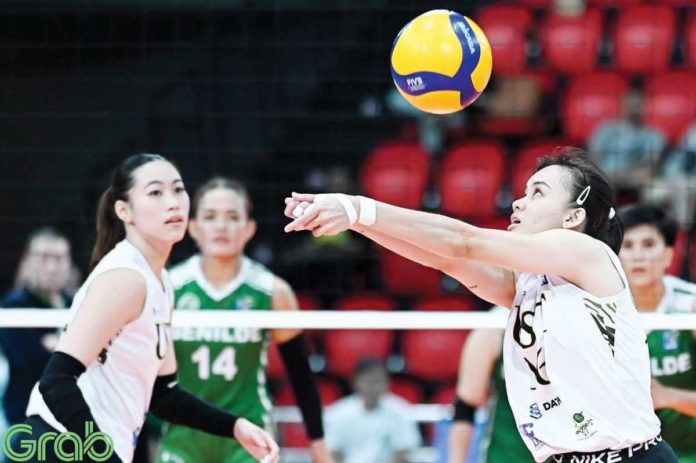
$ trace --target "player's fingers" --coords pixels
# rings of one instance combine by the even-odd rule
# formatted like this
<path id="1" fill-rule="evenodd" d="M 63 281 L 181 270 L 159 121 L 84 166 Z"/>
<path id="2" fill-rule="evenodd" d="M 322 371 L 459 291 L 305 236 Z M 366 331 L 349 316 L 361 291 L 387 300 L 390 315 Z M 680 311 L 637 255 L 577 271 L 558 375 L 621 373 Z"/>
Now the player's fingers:
<path id="1" fill-rule="evenodd" d="M 313 202 L 315 198 L 316 194 L 299 193 L 293 192 L 292 194 L 292 198 L 296 200 L 303 201 Z"/>
<path id="2" fill-rule="evenodd" d="M 289 198 L 286 198 L 286 206 L 284 210 L 284 215 L 289 218 L 293 219 L 296 218 L 293 214 L 293 213 L 296 209 L 297 205 L 299 205 L 299 202 L 291 199 L 288 201 Z"/>
<path id="3" fill-rule="evenodd" d="M 279 446 L 273 438 L 269 433 L 264 433 L 264 438 L 266 442 L 267 446 L 269 450 L 268 458 L 273 462 L 277 462 L 279 457 Z"/>
<path id="4" fill-rule="evenodd" d="M 308 223 L 312 221 L 319 213 L 319 209 L 316 205 L 312 204 L 304 210 L 303 215 L 297 218 L 292 222 L 284 227 L 284 232 L 298 231 L 304 229 Z"/>

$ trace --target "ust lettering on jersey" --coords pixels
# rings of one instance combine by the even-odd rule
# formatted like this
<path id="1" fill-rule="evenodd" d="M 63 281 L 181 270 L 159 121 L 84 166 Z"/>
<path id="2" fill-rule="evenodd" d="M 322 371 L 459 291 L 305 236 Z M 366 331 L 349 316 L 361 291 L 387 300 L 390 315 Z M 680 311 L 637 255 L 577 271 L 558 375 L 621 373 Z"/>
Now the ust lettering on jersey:
<path id="1" fill-rule="evenodd" d="M 543 328 L 541 325 L 541 317 L 537 317 L 537 311 L 543 310 L 543 305 L 546 300 L 546 296 L 543 288 L 548 285 L 548 279 L 544 276 L 538 276 L 542 278 L 540 296 L 533 300 L 525 300 L 526 291 L 523 295 L 522 300 L 529 303 L 516 306 L 516 317 L 514 321 L 513 333 L 513 337 L 516 343 L 524 349 L 524 359 L 527 365 L 534 376 L 538 385 L 549 385 L 550 383 L 546 370 L 546 364 L 543 346 L 537 345 L 537 341 Z"/>

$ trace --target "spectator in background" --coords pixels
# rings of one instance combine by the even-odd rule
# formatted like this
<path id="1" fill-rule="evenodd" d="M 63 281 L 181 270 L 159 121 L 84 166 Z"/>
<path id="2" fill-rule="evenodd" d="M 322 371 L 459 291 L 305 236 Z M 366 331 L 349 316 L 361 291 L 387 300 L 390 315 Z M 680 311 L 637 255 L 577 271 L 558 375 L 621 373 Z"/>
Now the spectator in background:
<path id="1" fill-rule="evenodd" d="M 643 114 L 645 104 L 643 92 L 634 89 L 626 93 L 623 102 L 623 117 L 619 119 L 608 121 L 596 128 L 589 142 L 588 152 L 593 161 L 598 164 L 611 180 L 616 188 L 622 190 L 633 190 L 642 188 L 652 181 L 656 173 L 660 156 L 666 145 L 666 140 L 663 134 L 653 127 L 648 126 L 644 123 Z"/>
<path id="2" fill-rule="evenodd" d="M 694 222 L 694 213 L 696 209 L 696 122 L 688 128 L 678 146 L 669 154 L 661 165 L 658 178 L 643 191 L 643 202 L 658 203 L 665 208 L 670 210 L 672 216 L 683 226 L 691 226 Z"/>
<path id="3" fill-rule="evenodd" d="M 337 463 L 402 463 L 406 461 L 407 452 L 417 447 L 420 443 L 420 435 L 415 421 L 411 419 L 410 405 L 405 400 L 388 392 L 389 376 L 383 363 L 379 359 L 367 358 L 360 361 L 355 370 L 353 381 L 354 394 L 340 400 L 328 408 L 326 415 L 326 440 Z"/>
<path id="4" fill-rule="evenodd" d="M 65 236 L 52 227 L 43 227 L 30 234 L 18 268 L 17 286 L 2 298 L 2 308 L 67 308 L 71 301 L 71 297 L 66 291 L 71 275 L 72 264 L 70 244 Z M 9 425 L 22 422 L 26 419 L 25 411 L 32 388 L 41 375 L 46 364 L 57 343 L 58 337 L 57 330 L 53 328 L 0 329 L 0 345 L 9 363 L 9 381 L 3 400 L 5 415 Z"/>

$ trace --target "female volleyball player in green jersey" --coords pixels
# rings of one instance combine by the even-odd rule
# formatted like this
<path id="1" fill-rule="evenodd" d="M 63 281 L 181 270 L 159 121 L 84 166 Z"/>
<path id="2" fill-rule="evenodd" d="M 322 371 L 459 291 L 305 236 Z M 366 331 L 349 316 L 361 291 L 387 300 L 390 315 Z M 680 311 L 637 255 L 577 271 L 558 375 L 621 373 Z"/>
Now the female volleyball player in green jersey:
<path id="1" fill-rule="evenodd" d="M 472 445 L 478 445 L 479 461 L 490 463 L 535 463 L 519 434 L 506 393 L 502 359 L 503 332 L 499 330 L 478 329 L 471 333 L 462 349 L 457 387 L 457 398 L 470 407 L 470 412 L 464 416 L 455 417 L 450 433 L 449 452 L 449 463 L 466 463 Z M 477 443 L 472 442 L 473 428 L 473 413 L 475 408 L 488 404 L 488 419 L 482 435 Z M 507 315 L 508 309 L 494 306 L 492 313 L 500 311 Z"/>
<path id="2" fill-rule="evenodd" d="M 238 412 L 260 426 L 271 429 L 271 404 L 266 383 L 266 371 L 269 342 L 277 342 L 310 438 L 313 462 L 330 462 L 330 454 L 323 440 L 322 413 L 318 390 L 308 363 L 306 342 L 300 330 L 292 329 L 272 330 L 221 327 L 205 328 L 180 327 L 174 331 L 180 382 L 195 393 L 225 410 Z M 210 180 L 200 187 L 193 199 L 189 231 L 201 252 L 171 269 L 171 275 L 176 297 L 176 310 L 298 310 L 295 294 L 287 283 L 244 255 L 244 247 L 256 232 L 256 223 L 251 217 L 251 201 L 245 187 L 234 180 L 218 177 Z M 190 463 L 251 463 L 255 461 L 241 446 L 182 427 L 171 426 L 165 431 L 158 455 L 159 462 Z"/>
<path id="3" fill-rule="evenodd" d="M 624 239 L 619 255 L 628 278 L 632 293 L 639 311 L 669 314 L 692 313 L 696 307 L 696 284 L 665 274 L 672 260 L 678 225 L 659 208 L 645 205 L 632 205 L 619 210 L 619 216 L 625 226 Z M 662 425 L 662 436 L 668 440 L 678 456 L 680 463 L 696 463 L 696 332 L 689 331 L 662 330 L 649 332 L 648 341 L 653 379 L 653 401 Z"/>

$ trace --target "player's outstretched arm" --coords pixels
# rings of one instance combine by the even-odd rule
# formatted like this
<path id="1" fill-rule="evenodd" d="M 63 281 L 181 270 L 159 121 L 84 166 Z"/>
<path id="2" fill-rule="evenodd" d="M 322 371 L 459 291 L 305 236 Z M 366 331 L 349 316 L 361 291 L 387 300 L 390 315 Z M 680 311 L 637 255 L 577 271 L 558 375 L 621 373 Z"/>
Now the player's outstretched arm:
<path id="1" fill-rule="evenodd" d="M 365 214 L 370 222 L 370 228 L 446 258 L 455 259 L 467 259 L 519 272 L 559 275 L 599 297 L 608 296 L 618 292 L 617 285 L 623 286 L 617 273 L 611 269 L 611 262 L 600 242 L 582 233 L 564 229 L 555 229 L 533 234 L 513 233 L 479 227 L 441 215 L 407 209 L 368 199 L 361 201 L 355 196 L 329 194 L 317 195 L 293 193 L 292 198 L 286 199 L 286 215 L 297 218 L 285 227 L 286 232 L 310 229 L 315 236 L 331 235 L 354 227 L 358 216 Z M 312 203 L 299 213 L 289 209 L 293 201 Z M 607 270 L 613 271 L 614 277 L 607 277 Z M 362 207 L 371 209 L 367 212 L 361 211 Z"/>

